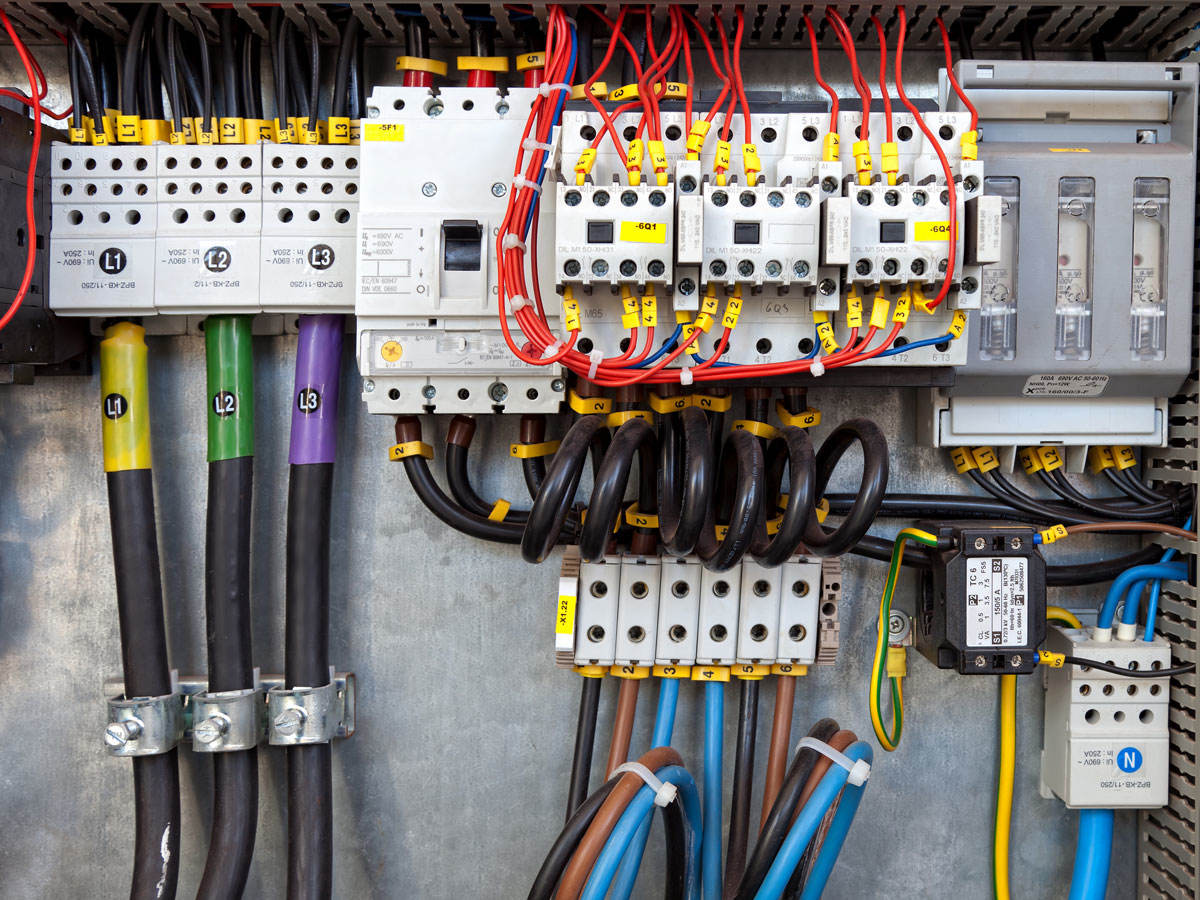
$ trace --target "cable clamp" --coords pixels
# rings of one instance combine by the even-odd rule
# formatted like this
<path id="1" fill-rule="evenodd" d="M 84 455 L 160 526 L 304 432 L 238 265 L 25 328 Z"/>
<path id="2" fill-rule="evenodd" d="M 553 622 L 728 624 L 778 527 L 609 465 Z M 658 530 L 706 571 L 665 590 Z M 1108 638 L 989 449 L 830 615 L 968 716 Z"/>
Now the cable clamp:
<path id="1" fill-rule="evenodd" d="M 103 735 L 107 751 L 111 756 L 134 757 L 161 755 L 174 749 L 183 737 L 185 729 L 184 700 L 183 694 L 176 690 L 169 694 L 159 696 L 127 698 L 121 695 L 112 696 L 107 700 L 108 722 Z M 173 671 L 171 684 L 175 686 L 176 676 Z"/>
<path id="2" fill-rule="evenodd" d="M 272 745 L 304 745 L 329 743 L 338 733 L 346 716 L 346 691 L 339 691 L 336 682 L 336 671 L 330 666 L 328 683 L 320 686 L 274 687 L 267 692 L 268 742 Z"/>
<path id="3" fill-rule="evenodd" d="M 589 381 L 594 380 L 599 367 L 604 357 L 603 351 L 595 349 L 588 355 L 590 362 L 587 378 Z"/>
<path id="4" fill-rule="evenodd" d="M 519 175 L 514 177 L 512 182 L 514 189 L 520 190 L 522 187 L 532 189 L 535 193 L 540 194 L 543 186 L 539 183 L 528 179 Z"/>
<path id="5" fill-rule="evenodd" d="M 502 250 L 506 251 L 513 248 L 519 248 L 523 253 L 526 249 L 526 243 L 515 234 L 509 233 L 503 237 L 501 244 Z"/>
<path id="6" fill-rule="evenodd" d="M 534 138 L 526 138 L 522 143 L 523 150 L 532 151 L 541 150 L 547 152 L 552 150 L 554 145 L 551 143 L 538 141 Z"/>
<path id="7" fill-rule="evenodd" d="M 256 747 L 265 729 L 265 699 L 263 687 L 258 686 L 257 669 L 255 675 L 256 687 L 239 690 L 216 692 L 203 692 L 191 697 L 192 748 L 195 752 L 214 753 L 247 750 Z"/>
<path id="8" fill-rule="evenodd" d="M 517 294 L 509 297 L 507 301 L 507 307 L 510 315 L 514 315 L 522 309 L 530 306 L 529 300 L 522 295 Z"/>
<path id="9" fill-rule="evenodd" d="M 551 92 L 559 91 L 568 92 L 572 89 L 571 85 L 564 83 L 544 83 L 538 86 L 538 90 L 542 97 L 548 97 Z"/>
<path id="10" fill-rule="evenodd" d="M 809 748 L 831 760 L 834 764 L 843 768 L 848 772 L 847 783 L 856 787 L 860 787 L 865 784 L 871 774 L 871 765 L 864 760 L 853 760 L 828 744 L 815 738 L 806 736 L 800 740 L 796 748 L 797 752 L 805 748 Z"/>
<path id="11" fill-rule="evenodd" d="M 655 793 L 654 804 L 660 807 L 665 807 L 678 797 L 678 789 L 674 784 L 662 781 L 641 762 L 627 762 L 613 769 L 613 774 L 629 772 L 638 776 Z"/>

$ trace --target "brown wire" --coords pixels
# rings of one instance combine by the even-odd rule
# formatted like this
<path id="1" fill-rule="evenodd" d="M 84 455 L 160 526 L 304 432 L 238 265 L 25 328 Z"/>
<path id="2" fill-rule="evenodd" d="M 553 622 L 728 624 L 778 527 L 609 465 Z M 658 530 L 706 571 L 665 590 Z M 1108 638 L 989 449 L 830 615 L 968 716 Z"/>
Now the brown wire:
<path id="1" fill-rule="evenodd" d="M 785 777 L 790 745 L 790 740 L 795 692 L 797 677 L 784 675 L 776 678 L 777 686 L 768 757 L 763 792 L 760 832 L 765 825 Z"/>
<path id="2" fill-rule="evenodd" d="M 638 679 L 625 678 L 621 679 L 609 753 L 606 768 L 606 781 L 612 774 L 613 770 L 627 761 L 634 723 L 640 682 Z"/>
<path id="3" fill-rule="evenodd" d="M 1108 522 L 1092 522 L 1068 526 L 1065 531 L 1069 534 L 1100 532 L 1146 532 L 1166 534 L 1193 541 L 1197 540 L 1197 535 L 1180 527 L 1150 522 L 1121 522 L 1112 521 Z"/>
<path id="4" fill-rule="evenodd" d="M 840 792 L 830 806 L 817 829 L 797 868 L 801 878 L 807 877 L 807 869 L 818 856 L 842 797 Z M 797 816 L 832 764 L 828 757 L 821 756 L 810 775 L 796 808 Z M 840 752 L 844 752 L 853 743 L 858 740 L 854 732 L 844 730 L 836 733 L 829 741 L 829 745 Z"/>
<path id="5" fill-rule="evenodd" d="M 627 807 L 644 783 L 638 774 L 628 772 L 623 774 L 620 781 L 600 807 L 564 870 L 556 895 L 556 900 L 577 900 L 585 885 L 594 864 L 613 829 Z M 668 747 L 653 748 L 637 760 L 652 771 L 671 765 L 683 765 L 682 758 L 675 749 Z"/>

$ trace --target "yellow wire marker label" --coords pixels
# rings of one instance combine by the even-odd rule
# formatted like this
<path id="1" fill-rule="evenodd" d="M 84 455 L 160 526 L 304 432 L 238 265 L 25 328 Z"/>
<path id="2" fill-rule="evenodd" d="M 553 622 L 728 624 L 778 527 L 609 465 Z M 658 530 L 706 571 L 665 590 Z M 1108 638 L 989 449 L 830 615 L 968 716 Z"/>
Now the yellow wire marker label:
<path id="1" fill-rule="evenodd" d="M 667 240 L 667 227 L 666 223 L 622 221 L 619 230 L 619 240 L 623 242 L 665 244 Z"/>
<path id="2" fill-rule="evenodd" d="M 910 315 L 912 307 L 912 299 L 911 292 L 906 289 L 897 298 L 895 307 L 892 313 L 892 322 L 902 324 L 906 323 Z"/>
<path id="3" fill-rule="evenodd" d="M 984 446 L 978 447 L 972 449 L 972 456 L 975 463 L 980 472 L 985 473 L 990 471 L 999 467 L 1000 463 L 991 447 Z"/>
<path id="4" fill-rule="evenodd" d="M 807 665 L 788 663 L 775 663 L 770 668 L 771 674 L 779 676 L 790 676 L 797 677 L 807 675 L 808 669 Z"/>
<path id="5" fill-rule="evenodd" d="M 832 354 L 840 348 L 835 338 L 833 326 L 827 320 L 822 322 L 818 322 L 816 332 L 821 343 L 827 354 Z"/>
<path id="6" fill-rule="evenodd" d="M 1068 532 L 1065 526 L 1061 524 L 1055 524 L 1046 529 L 1039 532 L 1044 544 L 1052 543 L 1068 536 Z"/>
<path id="7" fill-rule="evenodd" d="M 692 668 L 691 680 L 707 682 L 711 681 L 716 682 L 729 682 L 730 668 L 721 666 L 696 666 Z"/>
<path id="8" fill-rule="evenodd" d="M 141 120 L 139 116 L 135 115 L 119 115 L 117 119 L 117 140 L 121 143 L 139 143 L 141 138 Z"/>
<path id="9" fill-rule="evenodd" d="M 1111 446 L 1111 450 L 1116 467 L 1120 470 L 1131 468 L 1137 466 L 1137 459 L 1135 451 L 1131 446 L 1119 445 Z"/>
<path id="10" fill-rule="evenodd" d="M 364 140 L 371 142 L 403 142 L 405 138 L 405 129 L 402 123 L 373 123 L 369 122 L 364 124 Z"/>
<path id="11" fill-rule="evenodd" d="M 574 630 L 575 620 L 576 596 L 568 594 L 560 594 L 557 601 L 555 634 L 573 634 Z"/>
<path id="12" fill-rule="evenodd" d="M 849 292 L 847 298 L 847 308 L 846 323 L 849 328 L 860 328 L 863 320 L 863 308 L 862 299 L 859 295 L 856 290 L 852 288 Z"/>
<path id="13" fill-rule="evenodd" d="M 351 139 L 351 121 L 349 117 L 335 117 L 331 116 L 328 120 L 328 135 L 330 144 L 349 144 Z"/>
<path id="14" fill-rule="evenodd" d="M 732 402 L 732 396 L 717 396 L 701 394 L 694 394 L 692 397 L 692 405 L 704 410 L 723 412 L 727 411 L 731 408 Z"/>
<path id="15" fill-rule="evenodd" d="M 143 328 L 128 322 L 122 322 L 107 328 L 100 346 L 102 434 L 104 469 L 108 472 L 149 469 L 151 464 L 147 354 Z"/>
<path id="16" fill-rule="evenodd" d="M 420 456 L 429 459 L 433 458 L 433 448 L 428 444 L 421 441 L 410 441 L 393 445 L 389 450 L 389 459 L 393 461 L 399 461 L 412 456 Z"/>
<path id="17" fill-rule="evenodd" d="M 637 666 L 636 665 L 615 665 L 610 667 L 610 674 L 617 677 L 638 680 L 648 678 L 651 673 L 651 667 L 647 666 Z"/>
<path id="18" fill-rule="evenodd" d="M 515 64 L 516 71 L 523 72 L 539 68 L 544 68 L 545 62 L 545 53 L 540 51 L 522 54 L 516 57 Z"/>
<path id="19" fill-rule="evenodd" d="M 675 679 L 686 679 L 691 677 L 691 666 L 660 665 L 653 666 L 653 673 L 655 677 Z"/>
<path id="20" fill-rule="evenodd" d="M 530 458 L 539 458 L 556 453 L 560 445 L 560 440 L 536 443 L 514 443 L 510 445 L 510 455 L 515 458 L 525 459 Z"/>
<path id="21" fill-rule="evenodd" d="M 421 71 L 444 77 L 447 73 L 447 66 L 445 62 L 417 57 L 403 56 L 397 56 L 395 62 L 395 71 Z"/>
<path id="22" fill-rule="evenodd" d="M 489 513 L 488 518 L 490 521 L 503 522 L 509 511 L 512 505 L 506 500 L 502 499 L 498 499 Z"/>
<path id="23" fill-rule="evenodd" d="M 1051 446 L 1041 446 L 1035 449 L 1039 459 L 1045 471 L 1050 472 L 1054 471 L 1062 467 L 1064 463 L 1056 448 Z"/>
<path id="24" fill-rule="evenodd" d="M 1106 469 L 1116 466 L 1115 459 L 1110 448 L 1102 446 L 1093 446 L 1089 448 L 1088 457 L 1089 466 L 1093 474 L 1098 474 Z"/>
<path id="25" fill-rule="evenodd" d="M 732 151 L 731 143 L 723 140 L 718 140 L 714 157 L 714 169 L 721 171 L 725 171 L 730 167 Z"/>
<path id="26" fill-rule="evenodd" d="M 581 319 L 579 303 L 573 296 L 569 297 L 564 295 L 562 302 L 564 327 L 568 332 L 581 330 Z"/>
<path id="27" fill-rule="evenodd" d="M 958 474 L 964 474 L 977 468 L 977 465 L 969 447 L 956 447 L 951 450 L 951 459 Z"/>
<path id="28" fill-rule="evenodd" d="M 731 672 L 740 679 L 747 680 L 760 680 L 770 673 L 770 665 L 740 663 L 731 667 Z"/>
<path id="29" fill-rule="evenodd" d="M 775 409 L 778 417 L 785 425 L 792 427 L 806 428 L 813 427 L 819 424 L 821 420 L 821 412 L 814 408 L 808 408 L 797 414 L 790 413 L 781 401 L 776 401 Z"/>
<path id="30" fill-rule="evenodd" d="M 890 309 L 890 304 L 882 295 L 878 295 L 873 302 L 869 322 L 870 327 L 878 329 L 885 328 L 888 320 Z"/>
<path id="31" fill-rule="evenodd" d="M 606 422 L 607 427 L 612 428 L 617 428 L 629 421 L 635 419 L 641 419 L 652 424 L 653 422 L 653 416 L 651 412 L 647 410 L 626 410 L 609 413 Z"/>
<path id="32" fill-rule="evenodd" d="M 568 395 L 568 404 L 573 411 L 581 415 L 598 414 L 607 414 L 611 409 L 611 399 L 604 397 L 593 397 L 585 398 L 578 395 L 575 391 L 571 390 Z"/>
<path id="33" fill-rule="evenodd" d="M 1035 474 L 1043 469 L 1043 465 L 1034 448 L 1024 448 L 1019 451 L 1018 457 L 1021 461 L 1024 472 L 1030 475 Z"/>
<path id="34" fill-rule="evenodd" d="M 1065 654 L 1050 652 L 1052 651 L 1038 650 L 1038 664 L 1047 665 L 1052 668 L 1062 668 L 1065 664 Z"/>
<path id="35" fill-rule="evenodd" d="M 683 395 L 664 397 L 652 392 L 648 395 L 649 404 L 654 412 L 662 414 L 678 412 L 692 405 L 692 397 Z"/>
<path id="36" fill-rule="evenodd" d="M 484 71 L 500 73 L 505 73 L 509 71 L 509 58 L 501 56 L 491 57 L 459 56 L 456 61 L 459 71 Z"/>
<path id="37" fill-rule="evenodd" d="M 735 420 L 731 426 L 731 430 L 738 431 L 746 431 L 758 437 L 769 440 L 774 438 L 777 434 L 776 429 L 768 424 L 754 420 Z"/>
<path id="38" fill-rule="evenodd" d="M 692 159 L 698 159 L 701 152 L 710 129 L 710 123 L 700 118 L 693 124 L 686 139 L 686 146 L 688 157 Z"/>
<path id="39" fill-rule="evenodd" d="M 638 327 L 640 323 L 639 306 L 639 299 L 630 292 L 628 288 L 622 288 L 622 300 L 623 314 L 621 320 L 623 328 L 631 330 Z"/>
<path id="40" fill-rule="evenodd" d="M 643 513 L 638 510 L 636 502 L 627 508 L 624 516 L 626 523 L 633 527 L 655 529 L 659 528 L 659 518 L 656 514 Z"/>
<path id="41" fill-rule="evenodd" d="M 220 140 L 222 144 L 246 144 L 245 119 L 233 117 L 222 117 L 219 121 L 219 128 Z"/>
<path id="42" fill-rule="evenodd" d="M 725 311 L 722 320 L 722 324 L 725 328 L 732 329 L 736 327 L 742 308 L 743 302 L 741 298 L 736 296 L 730 296 L 726 302 Z"/>
<path id="43" fill-rule="evenodd" d="M 957 310 L 954 314 L 949 328 L 949 332 L 956 339 L 962 336 L 965 330 L 967 322 L 967 316 L 964 310 Z"/>

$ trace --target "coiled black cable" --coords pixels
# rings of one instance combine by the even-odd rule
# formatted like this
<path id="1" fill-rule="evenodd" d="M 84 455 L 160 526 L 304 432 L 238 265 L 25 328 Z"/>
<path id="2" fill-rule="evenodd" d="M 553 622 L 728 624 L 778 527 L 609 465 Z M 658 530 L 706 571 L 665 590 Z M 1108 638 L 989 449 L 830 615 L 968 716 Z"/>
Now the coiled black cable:
<path id="1" fill-rule="evenodd" d="M 760 523 L 764 492 L 764 456 L 759 440 L 746 431 L 736 430 L 727 435 L 721 461 L 722 487 L 730 502 L 729 520 L 725 536 L 718 541 L 716 534 L 716 503 L 710 504 L 708 515 L 697 546 L 697 554 L 707 569 L 714 572 L 726 571 L 738 563 L 750 547 Z"/>
<path id="2" fill-rule="evenodd" d="M 563 528 L 582 474 L 582 469 L 591 445 L 601 433 L 606 437 L 604 416 L 588 415 L 575 422 L 564 437 L 547 470 L 546 476 L 530 509 L 526 526 L 520 538 L 522 556 L 526 562 L 541 563 L 554 546 Z"/>
<path id="3" fill-rule="evenodd" d="M 694 551 L 708 517 L 708 511 L 711 503 L 715 468 L 707 418 L 702 411 L 694 407 L 687 407 L 668 416 L 672 433 L 662 439 L 658 503 L 661 539 L 667 552 L 676 556 L 685 556 Z"/>
<path id="4" fill-rule="evenodd" d="M 588 515 L 580 532 L 579 545 L 582 558 L 588 562 L 601 560 L 605 554 L 610 536 L 617 522 L 628 481 L 634 455 L 638 455 L 641 486 L 639 493 L 639 511 L 655 515 L 657 509 L 656 498 L 657 484 L 654 480 L 658 453 L 658 441 L 653 427 L 643 419 L 635 418 L 627 421 L 619 427 L 597 473 L 588 507 Z"/>
<path id="5" fill-rule="evenodd" d="M 775 567 L 786 561 L 803 541 L 808 530 L 815 498 L 815 453 L 806 429 L 786 425 L 777 431 L 778 437 L 769 444 L 766 461 L 767 477 L 767 502 L 773 505 L 771 498 L 778 496 L 785 462 L 789 478 L 789 499 L 776 535 L 769 540 L 764 529 L 750 551 L 756 562 L 764 566 Z M 856 495 L 847 507 L 848 512 L 858 500 Z"/>
<path id="6" fill-rule="evenodd" d="M 855 442 L 861 445 L 863 456 L 863 471 L 856 497 L 842 523 L 829 532 L 812 517 L 803 543 L 816 556 L 835 556 L 844 553 L 865 535 L 876 517 L 886 492 L 889 470 L 887 441 L 882 432 L 874 422 L 864 418 L 855 418 L 842 423 L 823 442 L 816 456 L 815 496 L 821 496 L 845 451 Z"/>

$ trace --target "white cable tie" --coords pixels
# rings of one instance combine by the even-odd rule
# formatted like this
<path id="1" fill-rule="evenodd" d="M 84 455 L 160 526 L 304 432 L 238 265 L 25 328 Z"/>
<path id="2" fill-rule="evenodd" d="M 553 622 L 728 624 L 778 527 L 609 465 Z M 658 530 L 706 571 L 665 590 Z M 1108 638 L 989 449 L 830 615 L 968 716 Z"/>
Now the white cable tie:
<path id="1" fill-rule="evenodd" d="M 502 250 L 506 251 L 513 248 L 519 248 L 523 253 L 526 249 L 526 243 L 514 234 L 509 233 L 504 236 L 501 244 Z"/>
<path id="2" fill-rule="evenodd" d="M 548 97 L 552 91 L 570 91 L 572 86 L 565 83 L 543 83 L 538 88 L 540 94 L 544 97 Z"/>
<path id="3" fill-rule="evenodd" d="M 535 181 L 527 179 L 523 176 L 518 175 L 514 177 L 512 184 L 518 190 L 524 187 L 530 188 L 540 195 L 542 189 L 542 185 Z"/>
<path id="4" fill-rule="evenodd" d="M 507 303 L 509 314 L 513 315 L 530 305 L 529 300 L 522 295 L 517 294 L 509 297 Z"/>
<path id="5" fill-rule="evenodd" d="M 549 359 L 557 355 L 564 345 L 562 340 L 557 339 L 545 349 L 542 354 L 542 359 Z"/>
<path id="6" fill-rule="evenodd" d="M 627 772 L 637 775 L 655 793 L 654 804 L 660 807 L 665 807 L 675 800 L 678 794 L 678 789 L 674 784 L 662 781 L 642 763 L 634 761 L 622 764 L 613 770 L 612 775 Z"/>
<path id="7" fill-rule="evenodd" d="M 553 143 L 540 142 L 533 138 L 526 138 L 522 143 L 523 150 L 530 151 L 542 150 L 548 152 L 553 149 Z"/>
<path id="8" fill-rule="evenodd" d="M 828 744 L 814 737 L 806 736 L 800 740 L 796 748 L 796 753 L 807 747 L 828 758 L 835 764 L 846 770 L 848 774 L 847 783 L 856 787 L 864 785 L 870 776 L 871 766 L 866 760 L 853 760 Z"/>
<path id="9" fill-rule="evenodd" d="M 684 365 L 679 369 L 679 381 L 682 386 L 689 386 L 693 384 L 693 375 L 690 366 Z"/>
<path id="10" fill-rule="evenodd" d="M 826 369 L 823 363 L 818 358 L 813 358 L 809 372 L 814 377 L 820 377 L 825 373 Z"/>
<path id="11" fill-rule="evenodd" d="M 594 380 L 600 364 L 603 359 L 603 352 L 597 349 L 592 351 L 589 355 L 590 363 L 587 380 Z"/>

